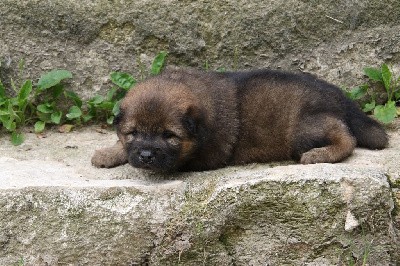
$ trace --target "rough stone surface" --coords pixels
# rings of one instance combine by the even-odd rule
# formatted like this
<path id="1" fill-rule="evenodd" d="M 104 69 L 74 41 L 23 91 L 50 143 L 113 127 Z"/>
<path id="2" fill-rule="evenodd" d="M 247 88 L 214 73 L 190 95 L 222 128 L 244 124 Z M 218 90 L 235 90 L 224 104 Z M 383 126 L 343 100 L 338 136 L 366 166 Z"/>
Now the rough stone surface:
<path id="1" fill-rule="evenodd" d="M 90 166 L 90 158 L 94 149 L 112 144 L 116 138 L 113 132 L 89 128 L 63 134 L 52 132 L 39 136 L 29 133 L 23 146 L 13 147 L 5 136 L 0 139 L 0 265 L 14 265 L 23 261 L 24 265 L 274 265 L 348 265 L 355 261 L 361 264 L 365 258 L 368 265 L 396 265 L 399 261 L 399 214 L 395 211 L 397 187 L 400 178 L 400 149 L 399 123 L 395 123 L 390 131 L 390 146 L 382 151 L 356 150 L 352 157 L 340 164 L 297 165 L 290 162 L 264 165 L 256 164 L 198 173 L 185 173 L 163 176 L 133 168 L 127 165 L 111 169 L 97 169 Z"/>
<path id="2" fill-rule="evenodd" d="M 123 70 L 139 75 L 138 60 L 147 65 L 157 52 L 164 50 L 169 52 L 169 64 L 215 68 L 239 69 L 268 67 L 312 72 L 340 86 L 353 86 L 362 82 L 362 68 L 369 66 L 379 66 L 382 62 L 393 63 L 397 72 L 400 58 L 400 23 L 400 2 L 396 0 L 381 1 L 373 0 L 338 1 L 334 0 L 312 1 L 284 0 L 275 1 L 245 0 L 208 1 L 148 0 L 118 1 L 100 0 L 93 1 L 83 0 L 53 0 L 49 1 L 29 0 L 2 0 L 0 7 L 0 77 L 3 82 L 9 82 L 10 78 L 18 79 L 18 61 L 25 59 L 25 77 L 36 79 L 44 72 L 56 68 L 64 68 L 73 72 L 72 88 L 86 96 L 108 88 L 108 75 L 113 70 Z"/>

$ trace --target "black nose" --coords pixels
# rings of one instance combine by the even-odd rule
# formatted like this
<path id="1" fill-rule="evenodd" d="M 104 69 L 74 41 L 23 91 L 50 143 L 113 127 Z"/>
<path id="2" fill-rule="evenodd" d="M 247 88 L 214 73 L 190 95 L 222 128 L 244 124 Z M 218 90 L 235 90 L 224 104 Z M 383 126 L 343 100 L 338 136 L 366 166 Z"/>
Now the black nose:
<path id="1" fill-rule="evenodd" d="M 154 153 L 150 150 L 141 150 L 139 153 L 139 158 L 140 162 L 147 164 L 152 164 L 154 162 L 155 158 L 155 157 Z"/>

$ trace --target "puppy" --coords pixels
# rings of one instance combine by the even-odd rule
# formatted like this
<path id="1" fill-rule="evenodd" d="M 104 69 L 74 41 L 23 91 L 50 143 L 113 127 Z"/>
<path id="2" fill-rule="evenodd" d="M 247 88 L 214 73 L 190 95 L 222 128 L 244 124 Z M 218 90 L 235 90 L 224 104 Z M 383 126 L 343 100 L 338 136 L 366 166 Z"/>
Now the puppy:
<path id="1" fill-rule="evenodd" d="M 157 76 L 147 79 L 128 92 L 120 106 L 120 112 L 114 121 L 119 141 L 113 147 L 97 150 L 92 159 L 92 164 L 97 167 L 112 167 L 127 163 L 135 167 L 165 172 L 180 171 L 197 171 L 215 169 L 230 165 L 239 165 L 255 162 L 261 163 L 284 160 L 296 160 L 303 164 L 339 162 L 350 156 L 356 146 L 372 149 L 382 149 L 387 146 L 388 137 L 380 124 L 367 116 L 335 86 L 307 74 L 295 74 L 277 71 L 264 70 L 245 72 L 231 72 L 223 73 L 188 70 L 168 70 Z"/>

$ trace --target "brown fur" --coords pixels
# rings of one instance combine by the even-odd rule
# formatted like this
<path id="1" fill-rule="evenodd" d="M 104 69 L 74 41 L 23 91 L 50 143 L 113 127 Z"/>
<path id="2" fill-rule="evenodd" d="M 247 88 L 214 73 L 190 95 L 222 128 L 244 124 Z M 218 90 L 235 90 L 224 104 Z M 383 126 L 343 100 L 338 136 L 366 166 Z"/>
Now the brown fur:
<path id="1" fill-rule="evenodd" d="M 96 167 L 113 167 L 127 162 L 136 167 L 164 171 L 208 170 L 226 166 L 256 162 L 265 162 L 294 159 L 305 164 L 326 162 L 331 163 L 338 162 L 350 156 L 356 145 L 373 149 L 381 149 L 387 145 L 387 137 L 382 127 L 359 110 L 357 106 L 346 98 L 337 87 L 317 79 L 310 75 L 299 75 L 275 71 L 232 72 L 225 73 L 203 72 L 191 70 L 171 70 L 143 82 L 129 92 L 121 103 L 121 114 L 116 120 L 117 133 L 120 140 L 115 146 L 97 151 L 91 160 Z"/>

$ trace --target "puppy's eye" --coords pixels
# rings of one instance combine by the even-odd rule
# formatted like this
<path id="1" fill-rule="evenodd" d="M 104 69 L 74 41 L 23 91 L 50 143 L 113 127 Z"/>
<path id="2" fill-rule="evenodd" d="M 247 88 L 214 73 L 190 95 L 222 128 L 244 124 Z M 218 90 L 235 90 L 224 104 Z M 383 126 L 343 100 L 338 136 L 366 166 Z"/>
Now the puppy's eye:
<path id="1" fill-rule="evenodd" d="M 164 131 L 162 135 L 164 139 L 168 139 L 172 138 L 176 136 L 173 132 L 167 130 L 165 131 Z"/>
<path id="2" fill-rule="evenodd" d="M 135 129 L 131 131 L 133 132 L 129 133 L 133 136 L 137 136 L 138 135 L 138 131 Z"/>

